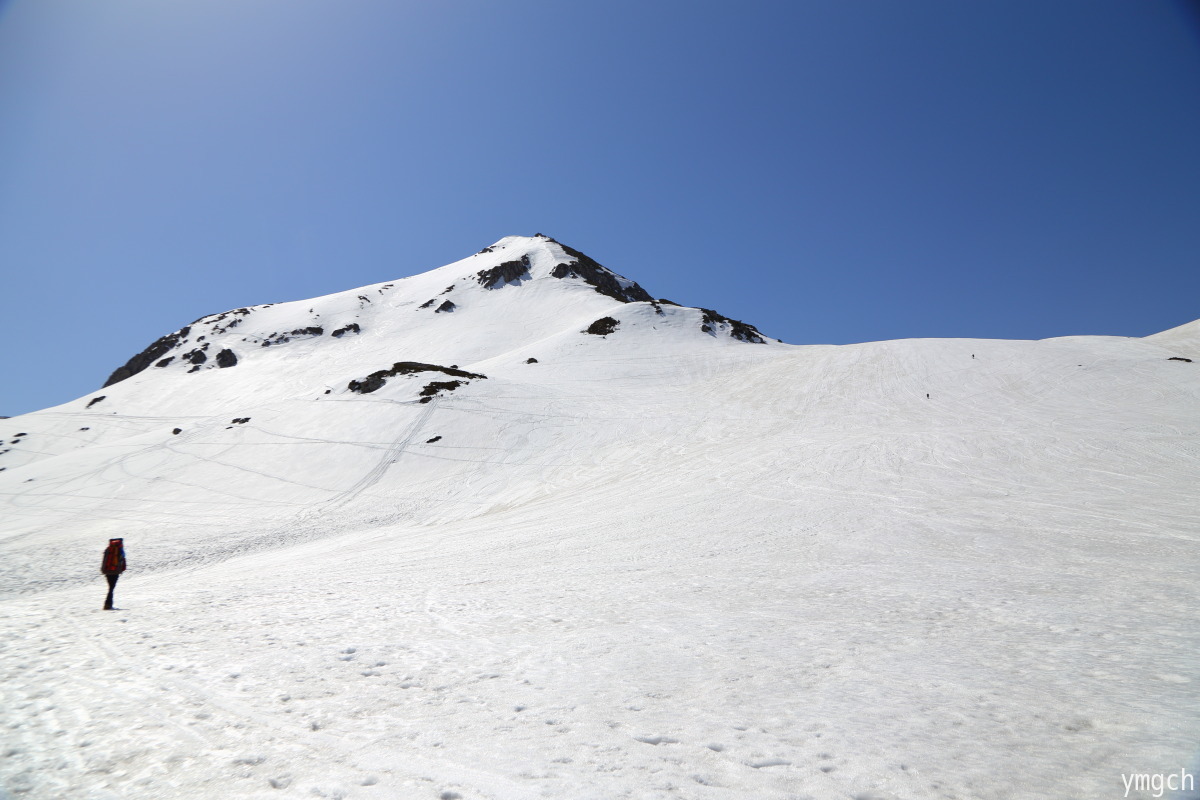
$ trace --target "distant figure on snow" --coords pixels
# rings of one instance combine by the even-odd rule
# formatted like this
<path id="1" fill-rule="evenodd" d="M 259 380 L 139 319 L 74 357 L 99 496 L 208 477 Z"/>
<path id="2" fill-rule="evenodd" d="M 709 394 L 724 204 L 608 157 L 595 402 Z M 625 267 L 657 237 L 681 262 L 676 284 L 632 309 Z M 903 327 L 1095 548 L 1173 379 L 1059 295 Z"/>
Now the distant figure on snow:
<path id="1" fill-rule="evenodd" d="M 102 558 L 101 572 L 106 576 L 108 583 L 108 592 L 103 610 L 113 610 L 114 592 L 119 575 L 126 570 L 126 561 L 123 546 L 123 539 L 119 538 L 110 539 Z"/>

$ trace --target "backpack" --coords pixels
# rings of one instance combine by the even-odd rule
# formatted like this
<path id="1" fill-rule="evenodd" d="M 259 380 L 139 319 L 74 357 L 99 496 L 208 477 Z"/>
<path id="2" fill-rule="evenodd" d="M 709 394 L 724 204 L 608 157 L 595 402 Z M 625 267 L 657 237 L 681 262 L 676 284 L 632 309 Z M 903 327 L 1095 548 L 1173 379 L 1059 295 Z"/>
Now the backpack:
<path id="1" fill-rule="evenodd" d="M 123 539 L 111 539 L 103 555 L 101 571 L 105 573 L 120 573 L 126 570 L 126 563 L 123 548 Z"/>

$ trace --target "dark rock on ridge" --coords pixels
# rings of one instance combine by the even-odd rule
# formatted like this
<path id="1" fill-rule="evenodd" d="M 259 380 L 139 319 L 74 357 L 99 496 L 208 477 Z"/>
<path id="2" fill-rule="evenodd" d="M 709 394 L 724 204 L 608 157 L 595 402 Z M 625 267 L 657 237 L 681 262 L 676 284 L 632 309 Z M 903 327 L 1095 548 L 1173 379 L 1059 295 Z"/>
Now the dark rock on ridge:
<path id="1" fill-rule="evenodd" d="M 629 286 L 623 287 L 615 274 L 584 254 L 549 237 L 545 237 L 549 241 L 554 242 L 576 261 L 555 265 L 550 274 L 556 278 L 576 277 L 582 279 L 600 293 L 622 302 L 649 302 L 654 299 L 637 282 L 630 282 Z"/>
<path id="2" fill-rule="evenodd" d="M 149 367 L 183 342 L 190 334 L 191 326 L 186 326 L 178 331 L 161 337 L 140 353 L 134 356 L 124 365 L 113 372 L 104 384 L 102 388 L 109 386 L 126 379 L 144 370 Z"/>
<path id="3" fill-rule="evenodd" d="M 435 309 L 435 313 L 450 312 L 455 311 L 456 305 L 452 301 L 446 300 L 440 305 Z"/>
<path id="4" fill-rule="evenodd" d="M 238 363 L 238 359 L 233 351 L 228 349 L 222 349 L 217 355 L 215 360 L 218 368 L 226 368 L 234 366 Z"/>
<path id="5" fill-rule="evenodd" d="M 371 393 L 385 385 L 387 378 L 398 375 L 432 371 L 444 373 L 451 376 L 472 379 L 487 379 L 485 375 L 472 373 L 452 367 L 416 362 L 396 362 L 390 369 L 377 371 L 360 380 L 350 380 L 347 389 L 362 394 Z"/>
<path id="6" fill-rule="evenodd" d="M 85 408 L 89 408 L 99 402 L 103 401 L 106 397 L 106 395 L 102 395 L 94 398 L 89 402 Z M 22 433 L 16 435 L 20 436 L 26 435 Z"/>
<path id="7" fill-rule="evenodd" d="M 730 334 L 733 338 L 750 343 L 766 343 L 761 334 L 754 326 L 725 317 L 710 309 L 701 309 L 703 316 L 703 321 L 700 329 L 706 333 L 713 333 L 715 324 L 726 324 L 730 326 Z"/>

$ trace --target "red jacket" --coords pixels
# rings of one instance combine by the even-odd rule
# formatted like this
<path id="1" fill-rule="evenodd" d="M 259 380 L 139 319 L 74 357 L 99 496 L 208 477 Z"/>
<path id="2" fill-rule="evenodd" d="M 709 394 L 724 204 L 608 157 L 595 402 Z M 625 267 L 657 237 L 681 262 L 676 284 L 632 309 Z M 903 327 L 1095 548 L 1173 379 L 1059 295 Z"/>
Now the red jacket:
<path id="1" fill-rule="evenodd" d="M 103 555 L 101 569 L 101 573 L 121 573 L 125 571 L 126 567 L 126 562 L 123 547 L 123 540 L 119 539 L 114 539 L 110 541 Z"/>

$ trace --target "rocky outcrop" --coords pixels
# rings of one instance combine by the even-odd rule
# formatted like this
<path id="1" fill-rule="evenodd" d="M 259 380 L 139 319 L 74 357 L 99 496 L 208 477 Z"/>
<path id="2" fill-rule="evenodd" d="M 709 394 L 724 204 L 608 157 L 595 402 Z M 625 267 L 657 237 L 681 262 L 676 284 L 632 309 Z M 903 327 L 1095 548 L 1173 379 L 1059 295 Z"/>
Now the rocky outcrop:
<path id="1" fill-rule="evenodd" d="M 602 336 L 606 336 L 614 332 L 619 325 L 619 321 L 611 317 L 606 316 L 595 321 L 583 332 L 589 334 Z"/>
<path id="2" fill-rule="evenodd" d="M 504 262 L 495 267 L 480 271 L 476 276 L 479 282 L 484 288 L 491 289 L 501 287 L 510 283 L 516 283 L 521 279 L 530 276 L 530 260 L 527 254 L 517 260 Z"/>
<path id="3" fill-rule="evenodd" d="M 741 341 L 752 343 L 765 343 L 765 339 L 759 331 L 752 325 L 725 317 L 713 310 L 702 308 L 703 318 L 701 330 L 706 333 L 713 333 L 717 325 L 729 325 L 730 336 Z"/>
<path id="4" fill-rule="evenodd" d="M 286 343 L 296 338 L 311 338 L 323 335 L 324 331 L 323 327 L 319 326 L 309 326 L 304 328 L 300 328 L 287 332 L 281 333 L 277 332 L 273 333 L 262 342 L 260 346 L 267 347 Z"/>
<path id="5" fill-rule="evenodd" d="M 548 241 L 554 242 L 576 261 L 556 265 L 551 272 L 552 277 L 563 279 L 571 277 L 581 279 L 602 294 L 622 302 L 650 302 L 654 300 L 638 283 L 630 281 L 625 287 L 614 273 L 579 251 L 547 237 Z"/>
<path id="6" fill-rule="evenodd" d="M 461 386 L 465 385 L 466 381 L 457 380 L 453 381 L 439 381 L 431 382 L 424 387 L 420 393 L 420 398 L 419 402 L 423 404 L 432 401 L 441 391 L 452 391 Z"/>
<path id="7" fill-rule="evenodd" d="M 186 340 L 191 330 L 191 326 L 186 326 L 178 331 L 161 337 L 140 353 L 134 356 L 123 365 L 113 372 L 101 388 L 112 385 L 128 378 L 148 368 Z"/>
<path id="8" fill-rule="evenodd" d="M 455 377 L 471 379 L 487 379 L 485 375 L 473 373 L 456 368 L 418 362 L 396 362 L 391 368 L 374 372 L 362 379 L 350 381 L 347 388 L 351 391 L 362 394 L 374 392 L 386 384 L 387 378 L 399 375 L 433 371 L 442 373 Z"/>

